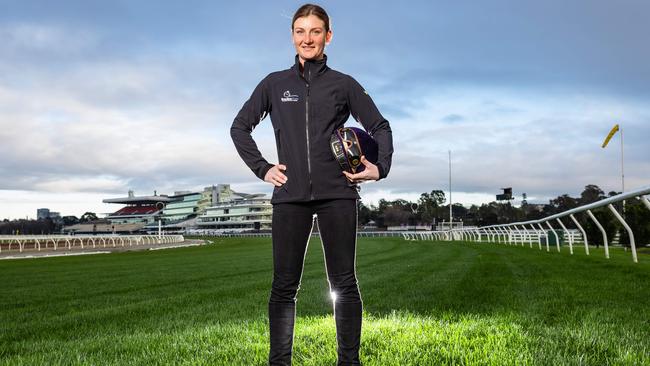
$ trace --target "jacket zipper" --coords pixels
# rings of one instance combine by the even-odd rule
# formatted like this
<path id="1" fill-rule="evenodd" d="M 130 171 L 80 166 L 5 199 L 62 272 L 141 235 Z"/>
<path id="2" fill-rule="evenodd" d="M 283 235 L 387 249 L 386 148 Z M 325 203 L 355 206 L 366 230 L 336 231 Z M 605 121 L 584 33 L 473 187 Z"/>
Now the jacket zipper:
<path id="1" fill-rule="evenodd" d="M 309 105 L 310 87 L 311 75 L 311 71 L 309 68 L 306 86 L 307 90 L 306 103 L 306 111 L 305 115 L 306 123 L 306 132 L 307 154 L 308 169 L 309 181 L 309 185 L 310 199 L 314 199 L 313 195 L 312 184 L 311 169 L 310 150 L 309 127 Z"/>

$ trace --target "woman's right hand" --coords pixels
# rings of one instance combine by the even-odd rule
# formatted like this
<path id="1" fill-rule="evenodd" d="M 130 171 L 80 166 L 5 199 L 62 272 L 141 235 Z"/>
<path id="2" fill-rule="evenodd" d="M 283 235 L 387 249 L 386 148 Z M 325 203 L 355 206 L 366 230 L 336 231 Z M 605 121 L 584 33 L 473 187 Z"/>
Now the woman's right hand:
<path id="1" fill-rule="evenodd" d="M 266 176 L 265 174 L 264 181 L 272 184 L 277 187 L 279 187 L 286 183 L 288 178 L 287 179 L 286 175 L 282 172 L 286 170 L 286 166 L 282 164 L 277 164 L 267 171 Z"/>

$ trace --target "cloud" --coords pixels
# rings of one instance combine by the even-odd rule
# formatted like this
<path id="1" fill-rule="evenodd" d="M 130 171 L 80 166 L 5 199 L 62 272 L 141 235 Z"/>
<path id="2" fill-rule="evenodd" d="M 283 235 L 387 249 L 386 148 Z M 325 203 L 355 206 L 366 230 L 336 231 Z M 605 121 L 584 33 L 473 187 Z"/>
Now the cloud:
<path id="1" fill-rule="evenodd" d="M 446 123 L 454 123 L 464 121 L 465 118 L 462 116 L 458 114 L 453 114 L 453 113 L 443 117 L 441 120 Z"/>
<path id="2" fill-rule="evenodd" d="M 452 2 L 374 5 L 363 1 L 345 5 L 327 4 L 334 23 L 334 40 L 327 50 L 330 66 L 355 77 L 368 91 L 393 128 L 395 147 L 394 164 L 388 179 L 365 187 L 367 197 L 411 197 L 448 186 L 448 150 L 452 151 L 453 190 L 480 201 L 507 185 L 543 201 L 563 193 L 578 194 L 586 184 L 597 184 L 607 191 L 620 188 L 620 154 L 617 137 L 605 151 L 599 146 L 614 122 L 624 126 L 627 187 L 647 185 L 650 126 L 650 49 L 643 44 L 650 25 L 644 18 L 649 4 L 640 1 L 613 5 L 609 1 L 521 3 L 498 1 L 487 4 Z M 292 14 L 296 4 L 198 3 L 191 4 L 117 1 L 108 3 L 22 1 L 0 15 L 0 164 L 0 191 L 41 193 L 74 192 L 114 195 L 132 189 L 143 192 L 197 189 L 216 183 L 232 183 L 237 190 L 270 193 L 271 189 L 254 177 L 235 152 L 228 132 L 232 119 L 257 83 L 268 73 L 292 65 L 293 53 L 286 14 Z M 272 162 L 277 160 L 270 121 L 265 119 L 253 133 L 265 157 Z"/>
<path id="3" fill-rule="evenodd" d="M 224 98 L 210 97 L 201 92 L 203 85 L 185 85 L 179 80 L 173 63 L 151 62 L 147 69 L 137 64 L 103 62 L 98 64 L 91 63 L 60 75 L 50 75 L 39 80 L 39 84 L 18 88 L 0 85 L 0 141 L 1 170 L 0 187 L 4 189 L 53 189 L 61 185 L 56 182 L 83 181 L 94 174 L 115 176 L 125 191 L 128 184 L 142 184 L 148 187 L 188 176 L 207 183 L 214 179 L 214 172 L 229 172 L 224 178 L 229 179 L 246 174 L 245 168 L 232 167 L 231 163 L 236 157 L 229 135 L 229 126 L 236 111 L 233 99 L 244 99 L 237 94 L 222 93 Z M 48 88 L 51 84 L 60 86 L 55 89 Z M 195 90 L 197 97 L 187 96 Z"/>
<path id="4" fill-rule="evenodd" d="M 98 38 L 92 33 L 77 29 L 77 30 L 58 25 L 54 26 L 45 24 L 21 22 L 0 25 L 0 39 L 3 39 L 2 52 L 3 56 L 30 54 L 46 53 L 50 55 L 55 54 L 67 54 L 71 52 L 76 53 L 83 50 L 91 48 L 97 44 Z"/>
<path id="5" fill-rule="evenodd" d="M 491 93 L 488 104 L 485 92 L 463 89 L 458 93 L 466 93 L 460 102 L 453 92 L 442 96 L 428 95 L 423 97 L 427 102 L 412 119 L 392 121 L 396 147 L 392 171 L 386 183 L 400 191 L 423 192 L 448 187 L 448 150 L 452 150 L 452 174 L 454 190 L 465 192 L 498 192 L 500 187 L 511 186 L 519 193 L 525 192 L 543 200 L 564 193 L 577 194 L 588 184 L 597 184 L 607 190 L 620 188 L 619 157 L 617 150 L 605 151 L 600 148 L 602 140 L 613 124 L 614 116 L 626 121 L 627 128 L 635 137 L 646 132 L 649 119 L 646 105 L 609 98 L 579 95 L 545 96 L 517 95 L 513 93 Z M 628 187 L 640 186 L 647 183 L 646 169 L 650 166 L 645 157 L 650 151 L 647 145 L 635 143 L 627 154 Z M 435 123 L 445 118 L 446 109 L 463 110 L 464 120 L 454 124 Z M 509 113 L 503 113 L 504 105 Z M 516 104 L 517 108 L 506 108 Z"/>

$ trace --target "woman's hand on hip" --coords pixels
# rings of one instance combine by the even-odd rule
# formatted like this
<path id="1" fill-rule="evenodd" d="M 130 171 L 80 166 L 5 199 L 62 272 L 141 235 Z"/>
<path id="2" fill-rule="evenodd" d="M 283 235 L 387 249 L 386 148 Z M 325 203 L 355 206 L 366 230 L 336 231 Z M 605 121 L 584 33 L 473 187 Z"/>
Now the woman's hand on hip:
<path id="1" fill-rule="evenodd" d="M 346 171 L 343 172 L 346 176 L 350 182 L 357 183 L 361 183 L 365 181 L 373 181 L 378 180 L 380 176 L 379 171 L 377 166 L 366 159 L 364 155 L 361 158 L 361 162 L 365 167 L 364 171 L 354 174 L 350 173 Z"/>
<path id="2" fill-rule="evenodd" d="M 266 176 L 265 174 L 264 181 L 272 184 L 277 187 L 279 187 L 286 183 L 288 179 L 283 172 L 287 169 L 285 165 L 281 164 L 277 164 L 267 171 Z"/>

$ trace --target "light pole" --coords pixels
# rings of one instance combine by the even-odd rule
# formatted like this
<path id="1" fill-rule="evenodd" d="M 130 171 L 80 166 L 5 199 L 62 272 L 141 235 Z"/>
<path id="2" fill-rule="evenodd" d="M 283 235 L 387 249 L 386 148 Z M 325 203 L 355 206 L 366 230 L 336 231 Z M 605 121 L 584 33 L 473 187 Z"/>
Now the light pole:
<path id="1" fill-rule="evenodd" d="M 450 227 L 450 231 L 452 228 L 453 219 L 452 208 L 452 186 L 451 181 L 452 183 L 451 176 L 451 171 L 452 173 L 451 166 L 451 150 L 448 151 L 449 155 L 449 213 L 450 219 L 449 223 Z"/>

